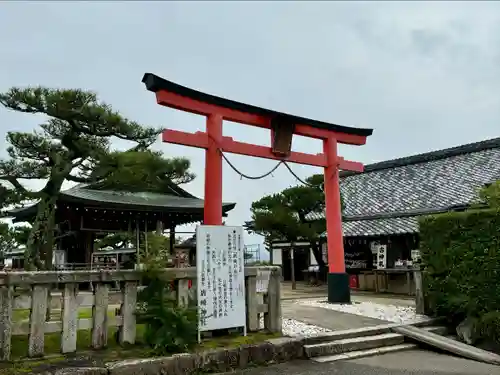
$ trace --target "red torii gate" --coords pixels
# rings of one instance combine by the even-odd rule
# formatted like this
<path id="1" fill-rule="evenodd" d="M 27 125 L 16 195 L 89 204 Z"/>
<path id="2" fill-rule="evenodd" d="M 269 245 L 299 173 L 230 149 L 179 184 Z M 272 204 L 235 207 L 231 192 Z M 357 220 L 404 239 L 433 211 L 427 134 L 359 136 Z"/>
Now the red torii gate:
<path id="1" fill-rule="evenodd" d="M 222 225 L 222 152 L 232 153 L 322 167 L 324 168 L 324 183 L 326 206 L 327 238 L 329 271 L 328 280 L 328 301 L 334 303 L 350 302 L 349 278 L 345 271 L 339 180 L 339 169 L 362 172 L 363 164 L 345 160 L 337 154 L 337 143 L 360 145 L 366 144 L 366 138 L 372 134 L 372 129 L 363 129 L 336 125 L 274 111 L 214 96 L 179 85 L 147 72 L 142 80 L 148 90 L 155 93 L 158 104 L 180 110 L 205 116 L 207 119 L 205 132 L 191 133 L 167 129 L 163 131 L 163 142 L 202 148 L 206 149 L 204 212 L 204 225 Z M 270 129 L 272 148 L 235 141 L 230 137 L 223 136 L 223 120 Z M 323 154 L 310 154 L 291 151 L 291 147 L 293 134 L 319 139 L 323 140 Z"/>

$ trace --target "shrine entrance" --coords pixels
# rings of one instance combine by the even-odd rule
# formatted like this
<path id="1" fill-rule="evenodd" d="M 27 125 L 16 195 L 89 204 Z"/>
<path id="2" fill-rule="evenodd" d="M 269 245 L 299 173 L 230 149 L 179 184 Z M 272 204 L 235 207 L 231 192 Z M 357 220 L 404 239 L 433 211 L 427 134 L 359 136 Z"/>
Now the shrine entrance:
<path id="1" fill-rule="evenodd" d="M 142 80 L 148 90 L 155 93 L 158 104 L 179 110 L 201 115 L 206 117 L 206 132 L 191 133 L 167 129 L 163 131 L 163 142 L 206 149 L 204 212 L 203 225 L 222 225 L 222 170 L 223 152 L 232 153 L 320 167 L 324 167 L 324 179 L 328 256 L 328 301 L 332 303 L 350 303 L 349 277 L 345 270 L 341 214 L 341 207 L 339 181 L 339 169 L 362 172 L 364 167 L 361 163 L 345 160 L 337 154 L 338 143 L 354 145 L 364 145 L 368 136 L 372 135 L 372 129 L 366 129 L 347 127 L 278 112 L 226 99 L 201 92 L 179 85 L 147 72 Z M 223 120 L 263 128 L 270 129 L 271 147 L 250 144 L 236 141 L 229 137 L 223 136 Z M 293 134 L 323 140 L 323 153 L 311 154 L 291 151 Z"/>

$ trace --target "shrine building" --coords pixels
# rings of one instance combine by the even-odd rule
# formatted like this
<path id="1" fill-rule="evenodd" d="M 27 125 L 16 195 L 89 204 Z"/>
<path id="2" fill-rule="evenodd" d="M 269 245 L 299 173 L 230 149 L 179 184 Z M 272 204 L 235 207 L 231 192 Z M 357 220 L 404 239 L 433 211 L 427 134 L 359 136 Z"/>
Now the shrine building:
<path id="1" fill-rule="evenodd" d="M 174 249 L 174 244 L 177 226 L 192 223 L 201 222 L 203 218 L 204 201 L 192 195 L 172 182 L 168 192 L 159 193 L 151 192 L 134 192 L 100 189 L 89 185 L 81 184 L 61 192 L 56 205 L 56 250 L 63 259 L 58 262 L 74 269 L 85 269 L 91 267 L 92 260 L 93 246 L 95 239 L 106 234 L 121 232 L 132 232 L 136 234 L 136 240 L 135 247 L 121 251 L 125 258 L 132 257 L 134 263 L 136 258 L 136 252 L 139 247 L 140 233 L 154 232 L 161 233 L 167 231 L 170 238 L 170 249 Z M 37 212 L 37 203 L 9 211 L 8 215 L 13 218 L 13 222 L 32 222 Z M 235 207 L 235 203 L 223 203 L 222 209 L 225 216 Z"/>

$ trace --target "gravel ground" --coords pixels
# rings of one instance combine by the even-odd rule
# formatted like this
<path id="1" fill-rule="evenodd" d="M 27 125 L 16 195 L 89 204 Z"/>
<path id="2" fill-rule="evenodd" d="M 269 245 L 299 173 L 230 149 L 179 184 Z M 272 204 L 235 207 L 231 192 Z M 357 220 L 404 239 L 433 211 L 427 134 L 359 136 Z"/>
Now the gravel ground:
<path id="1" fill-rule="evenodd" d="M 283 335 L 293 337 L 308 337 L 325 334 L 325 333 L 332 332 L 331 330 L 313 325 L 304 323 L 294 319 L 290 319 L 282 318 L 282 325 Z M 263 329 L 264 326 L 264 321 L 262 317 L 260 320 L 260 324 Z"/>
<path id="2" fill-rule="evenodd" d="M 315 299 L 313 300 L 305 300 L 297 301 L 296 303 L 313 307 L 317 307 L 347 313 L 373 318 L 390 322 L 407 324 L 427 320 L 428 317 L 416 314 L 414 307 L 408 306 L 398 306 L 386 304 L 379 304 L 371 302 L 354 302 L 351 304 L 332 304 L 328 303 L 323 299 L 319 300 Z"/>

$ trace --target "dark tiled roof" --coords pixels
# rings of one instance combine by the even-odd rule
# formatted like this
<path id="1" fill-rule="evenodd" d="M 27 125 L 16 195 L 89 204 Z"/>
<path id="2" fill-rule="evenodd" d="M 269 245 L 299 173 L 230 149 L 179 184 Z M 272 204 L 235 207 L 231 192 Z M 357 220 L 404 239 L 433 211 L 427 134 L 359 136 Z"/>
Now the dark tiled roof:
<path id="1" fill-rule="evenodd" d="M 188 212 L 202 215 L 204 206 L 204 200 L 195 197 L 179 187 L 175 187 L 164 194 L 149 192 L 134 192 L 92 189 L 83 184 L 81 184 L 60 193 L 60 201 L 85 204 L 92 206 L 102 206 L 126 210 L 127 209 L 148 210 L 166 212 L 177 212 L 181 213 Z M 17 221 L 26 219 L 36 213 L 36 209 L 37 203 L 25 207 L 11 210 L 7 212 Z M 223 213 L 225 214 L 234 208 L 235 203 L 223 203 Z"/>
<path id="2" fill-rule="evenodd" d="M 61 193 L 61 197 L 65 200 L 78 200 L 78 201 L 102 203 L 113 205 L 140 207 L 158 208 L 162 210 L 177 210 L 181 209 L 188 210 L 202 210 L 204 205 L 204 200 L 194 197 L 182 197 L 174 195 L 149 192 L 132 192 L 108 190 L 98 190 L 83 188 L 72 188 Z M 225 211 L 228 211 L 234 207 L 234 204 L 228 203 L 224 204 Z"/>
<path id="3" fill-rule="evenodd" d="M 416 217 L 410 220 L 408 214 L 414 212 L 419 215 L 437 211 L 441 211 L 470 204 L 476 199 L 478 191 L 486 184 L 500 179 L 500 138 L 485 141 L 389 161 L 367 165 L 364 172 L 359 174 L 341 173 L 341 190 L 345 205 L 344 215 L 345 217 L 344 236 L 360 236 L 369 233 L 381 234 L 415 232 Z M 308 219 L 313 220 L 324 217 L 322 213 L 309 215 Z M 372 216 L 384 214 L 384 219 L 365 220 Z M 406 215 L 404 220 L 392 220 Z M 369 223 L 373 223 L 369 229 Z"/>
<path id="4" fill-rule="evenodd" d="M 344 236 L 371 236 L 395 234 L 418 233 L 418 217 L 396 217 L 394 218 L 375 219 L 369 220 L 349 221 L 343 222 L 343 228 Z"/>

